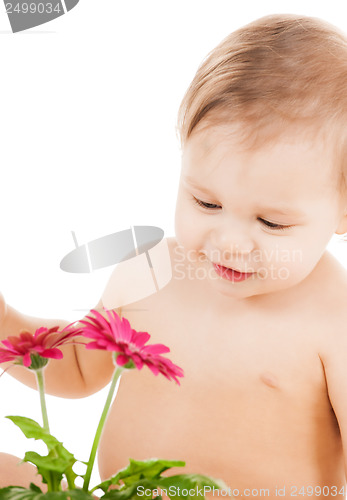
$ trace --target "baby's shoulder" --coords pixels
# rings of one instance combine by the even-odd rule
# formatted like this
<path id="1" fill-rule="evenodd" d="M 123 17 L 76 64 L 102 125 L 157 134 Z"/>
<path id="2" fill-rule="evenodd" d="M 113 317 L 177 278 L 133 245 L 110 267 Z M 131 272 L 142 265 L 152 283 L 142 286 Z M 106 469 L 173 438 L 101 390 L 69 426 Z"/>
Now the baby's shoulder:
<path id="1" fill-rule="evenodd" d="M 102 296 L 102 304 L 107 309 L 121 309 L 131 304 L 144 305 L 149 305 L 148 302 L 158 305 L 165 289 L 165 296 L 172 288 L 173 278 L 177 268 L 176 263 L 180 260 L 181 256 L 176 239 L 172 237 L 165 238 L 148 250 L 141 252 L 136 256 L 119 263 L 114 269 L 109 279 Z"/>
<path id="2" fill-rule="evenodd" d="M 327 253 L 326 258 L 326 264 L 317 295 L 317 305 L 316 314 L 319 321 L 316 323 L 320 324 L 321 339 L 323 340 L 323 352 L 332 354 L 336 348 L 340 348 L 347 349 L 347 269 L 332 255 Z"/>
<path id="3" fill-rule="evenodd" d="M 319 294 L 322 300 L 336 313 L 340 312 L 341 314 L 347 312 L 346 303 L 347 305 L 347 270 L 331 253 L 326 252 L 324 257 L 325 261 L 324 267 L 320 277 L 320 281 L 318 290 L 320 290 Z"/>

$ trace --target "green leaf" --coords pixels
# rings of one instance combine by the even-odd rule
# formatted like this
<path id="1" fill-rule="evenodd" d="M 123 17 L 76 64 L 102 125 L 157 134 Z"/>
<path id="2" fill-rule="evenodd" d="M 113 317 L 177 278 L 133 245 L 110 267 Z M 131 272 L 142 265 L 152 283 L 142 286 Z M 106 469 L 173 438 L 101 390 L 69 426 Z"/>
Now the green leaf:
<path id="1" fill-rule="evenodd" d="M 37 492 L 42 493 L 42 491 L 38 486 L 33 483 L 30 483 L 30 490 Z"/>
<path id="2" fill-rule="evenodd" d="M 65 494 L 65 492 L 60 492 L 49 494 L 45 494 L 41 492 L 33 491 L 32 488 L 28 489 L 20 487 L 13 487 L 3 488 L 5 489 L 0 489 L 0 496 L 1 500 L 66 500 L 69 498 Z M 54 494 L 56 496 L 50 496 Z"/>
<path id="3" fill-rule="evenodd" d="M 33 463 L 37 467 L 39 474 L 42 476 L 44 484 L 53 485 L 59 484 L 65 474 L 68 479 L 70 487 L 77 476 L 73 471 L 72 467 L 77 460 L 59 441 L 46 430 L 33 420 L 25 417 L 13 416 L 7 416 L 11 421 L 20 428 L 27 438 L 32 438 L 36 440 L 42 440 L 47 446 L 49 453 L 47 456 L 42 456 L 34 452 L 27 452 L 23 461 Z"/>
<path id="4" fill-rule="evenodd" d="M 62 475 L 71 464 L 71 460 L 69 461 L 65 459 L 58 456 L 49 455 L 45 456 L 42 456 L 35 452 L 30 451 L 25 453 L 24 462 L 30 462 L 37 466 L 37 468 L 41 467 L 51 471 L 60 472 Z"/>
<path id="5" fill-rule="evenodd" d="M 36 440 L 40 439 L 45 442 L 49 450 L 50 450 L 57 446 L 60 442 L 47 431 L 36 422 L 29 418 L 17 416 L 7 416 L 6 418 L 10 419 L 13 423 L 19 427 L 27 438 L 32 438 Z"/>
<path id="6" fill-rule="evenodd" d="M 35 492 L 34 491 L 19 487 L 12 487 L 14 486 L 0 489 L 0 496 L 1 500 L 39 500 L 41 493 Z"/>
<path id="7" fill-rule="evenodd" d="M 68 494 L 69 500 L 94 500 L 94 497 L 90 494 L 79 489 L 75 489 L 77 490 L 72 490 L 67 492 Z M 42 500 L 46 500 L 48 499 L 44 499 Z"/>
<path id="8" fill-rule="evenodd" d="M 227 490 L 227 485 L 222 480 L 211 478 L 212 477 L 196 474 L 183 474 L 160 478 L 157 481 L 157 486 L 168 491 L 168 496 L 171 498 L 179 498 L 204 497 L 208 493 L 214 490 L 223 489 Z M 188 492 L 194 489 L 194 494 L 190 495 L 181 495 L 182 490 Z M 169 494 L 171 490 L 174 494 Z"/>
<path id="9" fill-rule="evenodd" d="M 111 490 L 102 497 L 103 500 L 128 500 L 133 498 L 142 499 L 153 498 L 153 490 L 156 490 L 156 498 L 163 493 L 173 499 L 181 498 L 182 499 L 196 499 L 196 497 L 204 498 L 205 494 L 213 492 L 213 489 L 228 489 L 224 482 L 206 476 L 193 474 L 183 474 L 166 477 L 158 477 L 150 479 L 142 479 L 128 486 L 122 486 L 118 489 Z M 151 494 L 146 494 L 146 490 L 150 490 Z"/>
<path id="10" fill-rule="evenodd" d="M 94 490 L 99 488 L 106 492 L 111 485 L 117 485 L 119 489 L 113 489 L 107 492 L 102 498 L 104 500 L 110 500 L 151 499 L 153 496 L 153 490 L 156 490 L 156 496 L 161 495 L 162 491 L 168 496 L 174 500 L 178 498 L 187 499 L 199 497 L 204 498 L 205 493 L 220 489 L 228 489 L 224 482 L 207 476 L 195 474 L 181 474 L 162 478 L 161 473 L 172 467 L 181 467 L 186 464 L 181 461 L 172 461 L 156 459 L 152 459 L 144 461 L 137 461 L 130 458 L 130 464 L 108 480 L 98 485 Z"/>
<path id="11" fill-rule="evenodd" d="M 13 416 L 7 416 L 13 423 L 19 427 L 27 438 L 32 438 L 36 440 L 42 440 L 47 446 L 50 451 L 55 451 L 61 459 L 63 459 L 71 465 L 76 461 L 73 454 L 63 447 L 62 443 L 53 436 L 36 422 L 33 420 L 25 417 Z"/>
<path id="12" fill-rule="evenodd" d="M 92 495 L 81 490 L 76 490 L 57 492 L 42 493 L 41 490 L 32 483 L 30 489 L 19 487 L 9 487 L 0 489 L 0 499 L 3 500 L 91 500 L 93 499 Z M 40 491 L 34 490 L 32 488 L 33 485 L 36 488 Z"/>
<path id="13" fill-rule="evenodd" d="M 154 458 L 143 461 L 139 461 L 132 459 L 129 460 L 129 464 L 126 468 L 122 469 L 115 475 L 109 479 L 101 483 L 92 490 L 101 489 L 106 492 L 111 485 L 121 484 L 120 480 L 127 486 L 129 486 L 143 478 L 147 478 L 149 479 L 159 477 L 161 473 L 173 467 L 184 467 L 186 462 L 180 461 L 156 459 Z"/>
<path id="14" fill-rule="evenodd" d="M 39 475 L 41 475 L 43 483 L 49 485 L 49 489 L 56 486 L 59 491 L 61 489 L 60 484 L 63 478 L 62 472 L 57 471 L 49 467 L 50 455 L 46 456 L 42 456 L 34 452 L 26 452 L 23 462 L 28 462 L 33 463 L 36 467 Z"/>
<path id="15" fill-rule="evenodd" d="M 46 456 L 42 456 L 35 452 L 26 452 L 23 462 L 29 462 L 33 464 L 37 467 L 38 472 L 42 477 L 43 483 L 51 485 L 59 485 L 63 479 L 63 475 L 68 476 L 70 481 L 69 484 L 71 486 L 77 476 L 72 470 L 72 466 L 76 461 L 74 457 L 70 454 L 66 456 L 63 452 L 63 457 L 59 456 L 59 447 L 53 450 Z"/>
<path id="16" fill-rule="evenodd" d="M 119 489 L 113 489 L 106 493 L 102 496 L 102 500 L 128 500 L 133 498 L 137 498 L 137 489 L 140 483 L 136 483 L 133 485 Z M 144 490 L 149 489 L 152 491 L 155 487 L 153 481 L 149 480 L 145 480 L 141 482 L 144 487 Z M 146 498 L 152 498 L 152 495 L 148 496 L 144 495 L 140 498 L 148 499 Z"/>

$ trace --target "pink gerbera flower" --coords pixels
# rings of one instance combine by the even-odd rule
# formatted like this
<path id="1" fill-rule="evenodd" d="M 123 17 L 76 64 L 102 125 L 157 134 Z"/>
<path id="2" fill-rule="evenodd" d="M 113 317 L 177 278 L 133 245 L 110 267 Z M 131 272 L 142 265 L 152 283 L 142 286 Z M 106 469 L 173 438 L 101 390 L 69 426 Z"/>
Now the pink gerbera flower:
<path id="1" fill-rule="evenodd" d="M 108 317 L 108 320 L 97 311 L 91 310 L 95 317 L 87 316 L 89 321 L 83 320 L 79 322 L 85 325 L 82 329 L 82 334 L 86 337 L 95 340 L 86 345 L 86 349 L 99 349 L 115 352 L 114 358 L 117 365 L 129 368 L 134 368 L 141 369 L 145 364 L 156 376 L 160 373 L 170 380 L 174 380 L 179 384 L 178 377 L 183 377 L 183 370 L 160 354 L 170 352 L 169 348 L 161 344 L 145 345 L 151 336 L 146 332 L 138 332 L 131 328 L 129 321 L 125 318 L 120 319 L 115 311 L 105 310 Z"/>
<path id="2" fill-rule="evenodd" d="M 4 347 L 0 346 L 0 363 L 11 361 L 15 361 L 15 364 L 20 364 L 30 368 L 35 357 L 61 359 L 64 355 L 58 347 L 69 342 L 74 337 L 81 333 L 81 329 L 72 329 L 70 325 L 60 331 L 58 326 L 51 328 L 42 327 L 36 330 L 34 334 L 24 330 L 22 330 L 18 336 L 10 336 L 1 342 Z M 44 363 L 42 359 L 41 367 L 48 363 L 47 359 Z"/>

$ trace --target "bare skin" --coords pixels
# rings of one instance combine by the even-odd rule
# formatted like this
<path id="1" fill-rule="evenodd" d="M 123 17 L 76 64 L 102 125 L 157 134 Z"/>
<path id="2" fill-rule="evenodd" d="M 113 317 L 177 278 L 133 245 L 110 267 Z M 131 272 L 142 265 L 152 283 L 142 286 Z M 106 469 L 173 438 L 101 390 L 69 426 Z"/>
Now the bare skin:
<path id="1" fill-rule="evenodd" d="M 18 458 L 8 454 L 0 453 L 1 474 L 0 477 L 0 487 L 4 487 L 10 485 L 14 485 L 24 487 L 29 487 L 30 483 L 34 483 L 35 485 L 40 486 L 43 491 L 45 491 L 45 486 L 40 482 L 39 477 L 36 473 L 35 468 L 31 464 L 27 463 L 22 463 Z"/>
<path id="2" fill-rule="evenodd" d="M 140 459 L 152 456 L 186 460 L 186 472 L 204 473 L 223 479 L 232 489 L 265 488 L 269 498 L 276 498 L 276 488 L 286 487 L 286 497 L 290 497 L 302 487 L 329 486 L 333 498 L 336 486 L 338 490 L 345 484 L 344 464 L 339 427 L 327 393 L 327 384 L 321 359 L 331 334 L 331 317 L 321 313 L 321 309 L 328 299 L 332 304 L 341 292 L 346 296 L 347 274 L 331 255 L 326 253 L 308 281 L 297 290 L 299 300 L 289 308 L 272 311 L 241 309 L 239 303 L 231 301 L 227 311 L 217 310 L 215 305 L 202 310 L 198 307 L 207 292 L 200 280 L 174 280 L 160 292 L 125 309 L 123 313 L 135 329 L 151 331 L 151 340 L 169 345 L 172 352 L 171 358 L 185 369 L 185 377 L 180 388 L 148 372 L 140 374 L 133 372 L 125 374 L 121 383 L 116 404 L 109 417 L 101 445 L 99 459 L 100 475 L 105 478 L 127 463 L 129 457 Z M 158 315 L 157 310 L 165 310 L 165 315 Z M 172 252 L 176 242 L 171 240 Z M 330 284 L 324 280 L 331 275 Z M 340 277 L 336 283 L 336 271 Z"/>

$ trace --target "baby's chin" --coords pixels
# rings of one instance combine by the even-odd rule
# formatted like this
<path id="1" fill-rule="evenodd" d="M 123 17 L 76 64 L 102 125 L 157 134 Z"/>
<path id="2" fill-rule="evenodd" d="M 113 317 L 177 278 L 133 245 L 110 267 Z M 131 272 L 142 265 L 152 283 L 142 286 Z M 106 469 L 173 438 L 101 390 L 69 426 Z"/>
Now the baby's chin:
<path id="1" fill-rule="evenodd" d="M 298 297 L 298 291 L 305 278 L 295 277 L 290 276 L 286 280 L 277 280 L 273 278 L 262 279 L 255 275 L 244 281 L 240 282 L 228 282 L 225 280 L 217 282 L 213 280 L 210 281 L 211 291 L 224 301 L 241 301 L 250 305 L 266 305 L 273 306 L 282 303 L 288 305 L 291 299 Z"/>

